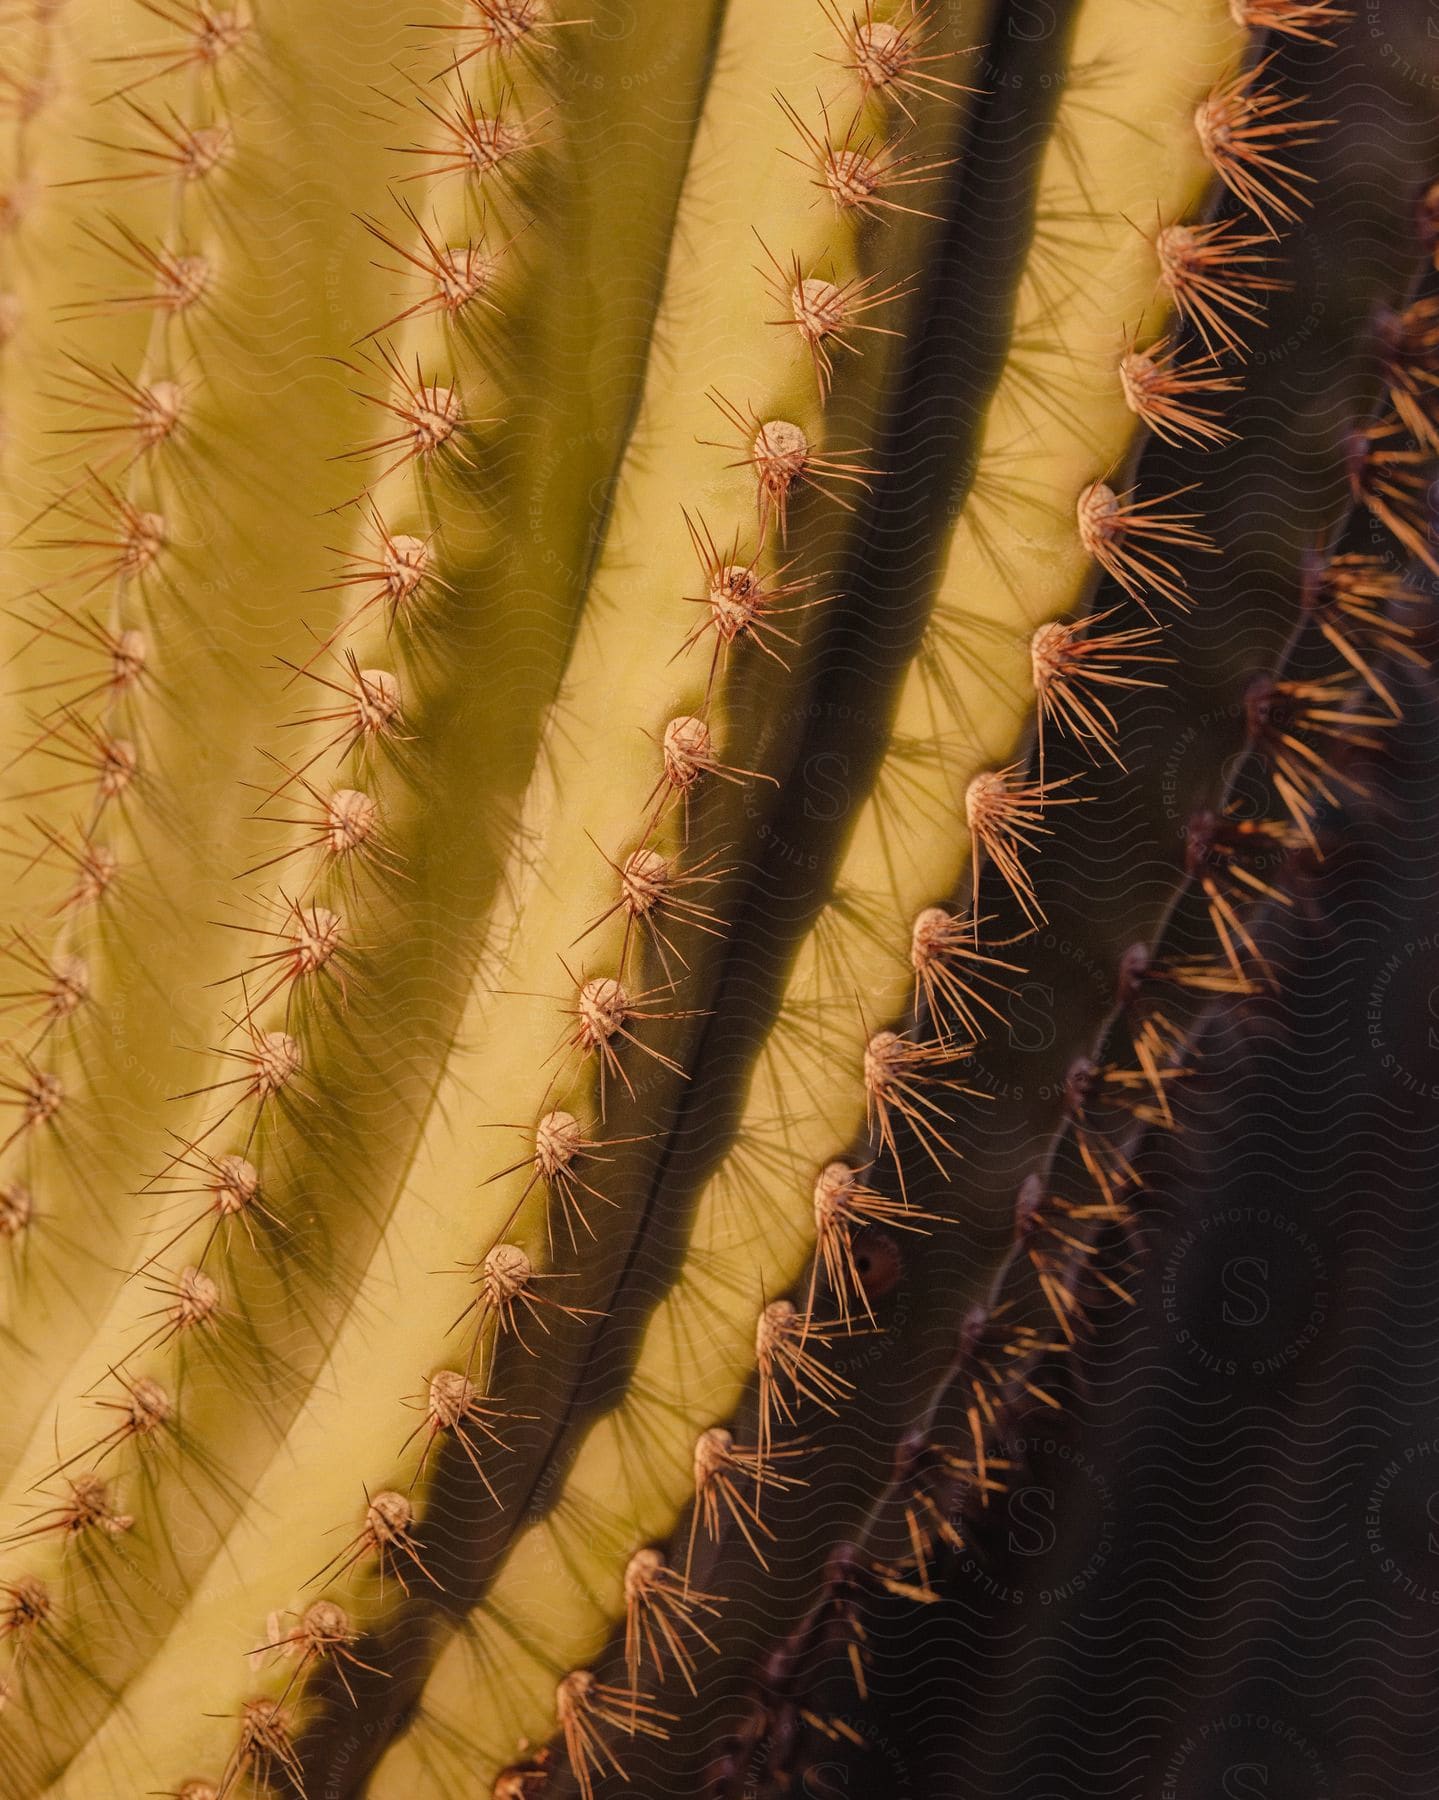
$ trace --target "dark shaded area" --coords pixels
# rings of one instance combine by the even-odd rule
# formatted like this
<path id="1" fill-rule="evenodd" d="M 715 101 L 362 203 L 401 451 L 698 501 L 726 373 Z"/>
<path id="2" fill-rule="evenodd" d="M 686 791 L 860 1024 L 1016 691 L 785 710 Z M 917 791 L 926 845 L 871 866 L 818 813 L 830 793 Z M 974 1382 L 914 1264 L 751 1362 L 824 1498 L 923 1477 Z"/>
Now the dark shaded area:
<path id="1" fill-rule="evenodd" d="M 1143 1261 L 1133 1309 L 1091 1296 L 1092 1338 L 1050 1381 L 1066 1400 L 1063 1415 L 1035 1406 L 1013 1428 L 1024 1471 L 947 1566 L 940 1605 L 880 1604 L 867 1613 L 875 1655 L 870 1708 L 818 1684 L 875 1747 L 861 1756 L 815 1748 L 797 1793 L 1042 1798 L 1111 1794 L 1145 1800 L 1371 1800 L 1439 1788 L 1439 1214 L 1431 1204 L 1439 1158 L 1439 845 L 1431 826 L 1439 800 L 1439 702 L 1431 691 L 1385 765 L 1380 803 L 1351 823 L 1294 918 L 1273 921 L 1267 943 L 1282 984 L 1276 996 L 1233 1003 L 1208 1031 L 1175 1137 L 1154 1137 L 1141 1156 Z"/>

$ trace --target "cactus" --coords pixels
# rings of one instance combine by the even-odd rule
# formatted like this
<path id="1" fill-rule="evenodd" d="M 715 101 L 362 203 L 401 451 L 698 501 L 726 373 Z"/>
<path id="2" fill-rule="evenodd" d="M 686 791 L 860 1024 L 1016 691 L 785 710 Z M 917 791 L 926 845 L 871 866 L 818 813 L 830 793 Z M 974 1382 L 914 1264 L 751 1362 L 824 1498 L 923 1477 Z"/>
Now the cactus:
<path id="1" fill-rule="evenodd" d="M 1333 127 L 1298 82 L 1342 27 L 1336 6 L 1196 4 L 1157 20 L 1147 0 L 1076 0 L 1037 38 L 990 0 L 697 0 L 684 8 L 507 0 L 219 7 L 182 0 L 20 0 L 0 16 L 10 94 L 4 204 L 5 650 L 14 733 L 3 781 L 9 1032 L 0 1174 L 5 1384 L 0 1793 L 11 1796 L 554 1793 L 702 1777 L 758 1669 L 835 1613 L 832 1547 L 884 1511 L 894 1458 L 944 1405 L 957 1333 L 979 1410 L 963 1472 L 982 1493 L 1005 1373 L 975 1378 L 974 1355 L 1024 1364 L 1049 1327 L 995 1345 L 961 1321 L 1004 1264 L 1010 1235 L 987 1183 L 965 1175 L 1008 1102 L 988 1054 L 1052 916 L 1150 935 L 1171 894 L 1064 893 L 1065 855 L 1109 780 L 1158 767 L 1129 712 L 1177 681 L 1175 639 L 1205 582 L 1207 463 L 1244 438 L 1247 365 L 1315 179 L 1305 160 Z M 1212 944 L 1161 966 L 1198 993 L 1264 979 L 1246 901 L 1276 891 L 1260 852 L 1312 847 L 1349 757 L 1378 747 L 1418 652 L 1398 616 L 1405 556 L 1432 564 L 1423 499 L 1433 441 L 1433 300 L 1421 289 L 1386 337 L 1387 402 L 1353 454 L 1355 499 L 1385 537 L 1315 574 L 1309 620 L 1330 662 L 1273 679 L 1253 709 L 1285 810 L 1267 824 L 1222 815 L 1191 843 Z M 1070 1123 L 1093 1195 L 1074 1225 L 1123 1218 L 1133 1166 L 1088 1114 L 1164 1115 L 1186 1038 L 1155 1008 L 1127 1066 L 1064 1084 L 1042 1056 L 1030 1122 Z M 908 1551 L 865 1543 L 867 1577 L 923 1594 L 929 1545 L 909 1505 Z M 1032 1267 L 1061 1334 L 1080 1305 L 1065 1254 Z M 1081 993 L 1052 1019 L 1053 1043 L 1087 1043 L 1108 1000 Z M 1367 290 L 1398 301 L 1434 233 Z M 1237 642 L 1263 642 L 1268 622 L 1228 595 Z M 962 1281 L 935 1280 L 951 1233 L 967 1243 Z M 1203 734 L 1199 791 L 1227 751 L 1221 728 Z M 842 1600 L 851 1670 L 864 1680 L 857 1608 Z M 1368 362 L 1357 330 L 1345 365 L 1359 406 Z"/>

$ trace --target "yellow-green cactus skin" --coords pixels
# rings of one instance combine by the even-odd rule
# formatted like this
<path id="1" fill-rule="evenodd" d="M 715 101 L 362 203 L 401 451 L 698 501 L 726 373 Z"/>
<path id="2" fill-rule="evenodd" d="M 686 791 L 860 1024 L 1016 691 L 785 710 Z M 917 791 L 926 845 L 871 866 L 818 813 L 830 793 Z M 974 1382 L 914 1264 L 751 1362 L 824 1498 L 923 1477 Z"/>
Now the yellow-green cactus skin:
<path id="1" fill-rule="evenodd" d="M 958 1219 L 979 1245 L 950 1333 L 1006 1261 L 1009 1212 L 959 1171 L 990 1104 L 979 1047 L 1008 1031 L 1034 934 L 1109 901 L 1060 891 L 1049 846 L 1082 828 L 1090 772 L 1158 754 L 1120 735 L 1124 702 L 1168 683 L 1204 537 L 1203 457 L 1233 438 L 1280 235 L 1304 231 L 1305 152 L 1327 129 L 1273 56 L 1341 30 L 1329 4 L 1061 0 L 1043 24 L 997 0 L 0 0 L 0 561 L 7 748 L 0 776 L 5 1060 L 0 1080 L 0 1800 L 604 1794 L 698 1790 L 746 1671 L 817 1613 L 842 1524 L 894 1591 L 924 1591 L 926 1537 L 892 1487 L 894 1459 L 936 1404 L 932 1369 L 899 1402 L 867 1393 L 856 1346 L 909 1329 L 893 1288 Z M 1405 553 L 1427 554 L 1417 481 L 1438 336 L 1419 296 L 1355 478 L 1395 565 L 1335 565 L 1310 618 L 1339 660 L 1307 686 L 1277 670 L 1294 742 L 1364 748 L 1398 706 L 1382 667 L 1418 654 L 1384 614 Z M 1273 891 L 1237 818 L 1221 815 L 1191 865 L 1215 940 L 1179 985 L 1261 979 L 1242 906 Z M 1184 1035 L 1146 1016 L 1131 1080 L 1094 1076 L 1127 1117 L 1161 1115 Z M 1275 855 L 1312 836 L 1327 766 L 1277 733 Z M 1040 1109 L 1078 1125 L 1093 1212 L 1121 1209 L 1128 1165 L 1089 1136 L 1072 1084 Z M 814 1451 L 841 1417 L 874 1434 L 872 1462 Z M 1109 1002 L 1092 996 L 1055 1023 L 1064 1042 L 1089 1042 Z M 1151 476 L 1154 443 L 1200 470 L 1182 495 Z M 979 1379 L 967 1413 L 979 1464 L 995 1400 Z"/>

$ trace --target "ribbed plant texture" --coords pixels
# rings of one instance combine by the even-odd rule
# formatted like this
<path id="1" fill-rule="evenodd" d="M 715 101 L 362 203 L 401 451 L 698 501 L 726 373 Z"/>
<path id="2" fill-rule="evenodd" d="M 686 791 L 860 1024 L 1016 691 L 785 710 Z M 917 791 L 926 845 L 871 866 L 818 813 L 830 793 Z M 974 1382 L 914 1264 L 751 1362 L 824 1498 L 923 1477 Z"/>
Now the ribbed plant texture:
<path id="1" fill-rule="evenodd" d="M 7 1800 L 581 1794 L 786 1791 L 804 1755 L 858 1732 L 814 1671 L 831 1657 L 866 1691 L 865 1598 L 928 1606 L 938 1566 L 1020 1469 L 1015 1417 L 1057 1404 L 1042 1374 L 1128 1276 L 1100 1247 L 1134 1230 L 1140 1135 L 1169 1129 L 1212 1007 L 1267 991 L 1264 918 L 1297 907 L 1422 677 L 1439 350 L 1435 121 L 1413 102 L 1386 181 L 1343 191 L 1333 150 L 1376 55 L 1335 0 L 412 0 L 0 0 L 0 409 L 4 423 L 0 1187 L 0 1794 Z M 1213 525 L 1235 476 L 1272 497 L 1263 583 Z M 1325 319 L 1318 409 L 1265 374 Z M 1344 232 L 1312 228 L 1338 192 Z"/>

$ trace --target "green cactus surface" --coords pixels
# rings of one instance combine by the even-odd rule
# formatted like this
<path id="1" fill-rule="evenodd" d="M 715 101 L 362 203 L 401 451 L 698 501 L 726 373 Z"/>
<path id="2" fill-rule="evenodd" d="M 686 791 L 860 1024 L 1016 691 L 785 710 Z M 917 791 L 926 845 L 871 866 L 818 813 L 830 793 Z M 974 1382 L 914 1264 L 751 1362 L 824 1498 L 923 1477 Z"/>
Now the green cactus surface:
<path id="1" fill-rule="evenodd" d="M 0 1798 L 386 1800 L 704 1792 L 763 1671 L 830 1631 L 843 1566 L 925 1605 L 931 1559 L 960 1527 L 911 1477 L 916 1456 L 983 1505 L 1007 1397 L 1079 1321 L 1093 1234 L 1131 1216 L 1127 1133 L 1172 1124 L 1167 1102 L 1208 999 L 1266 979 L 1247 908 L 1287 904 L 1287 875 L 1401 709 L 1407 565 L 1435 566 L 1425 510 L 1439 369 L 1431 214 L 1402 195 L 1402 271 L 1366 271 L 1344 336 L 1351 476 L 1289 630 L 1226 582 L 1207 529 L 1207 461 L 1250 433 L 1285 467 L 1284 429 L 1245 404 L 1270 304 L 1302 288 L 1311 156 L 1334 125 L 1304 95 L 1303 57 L 1346 54 L 1331 0 L 1057 0 L 1043 24 L 1000 0 L 55 0 L 0 0 L 0 648 L 5 678 L 0 1125 Z M 1211 618 L 1269 682 L 1247 712 L 1195 726 L 1183 801 L 1212 809 L 1144 895 L 1070 877 L 1105 772 L 1156 788 L 1169 746 L 1126 729 L 1134 706 L 1182 690 L 1180 629 L 1213 589 Z M 1022 1129 L 1064 1135 L 1022 1202 L 975 1176 Z M 1051 915 L 1080 933 L 1101 979 L 1035 987 Z M 1266 758 L 1275 804 L 1262 818 L 1231 804 L 1235 741 Z M 1120 857 L 1170 852 L 1148 816 Z M 1047 994 L 1033 1057 L 1017 1054 L 1036 993 Z M 862 1688 L 860 1628 L 842 1651 Z M 1369 308 L 1394 311 L 1378 354 Z"/>

